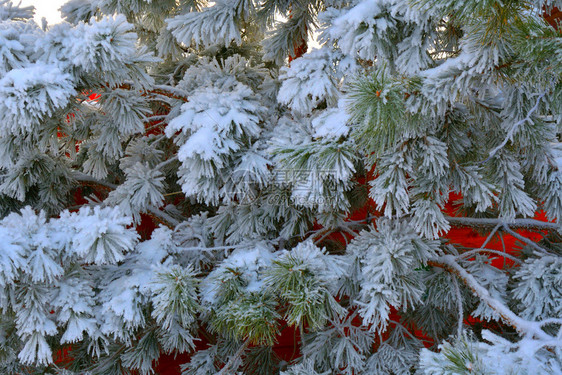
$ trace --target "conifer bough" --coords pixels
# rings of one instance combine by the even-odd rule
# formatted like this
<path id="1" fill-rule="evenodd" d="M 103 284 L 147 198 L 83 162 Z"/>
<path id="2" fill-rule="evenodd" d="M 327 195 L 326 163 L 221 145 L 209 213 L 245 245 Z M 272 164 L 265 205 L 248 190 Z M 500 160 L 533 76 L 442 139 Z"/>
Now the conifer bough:
<path id="1" fill-rule="evenodd" d="M 280 374 L 284 375 L 375 374 L 562 374 L 562 35 L 555 18 L 561 1 L 489 0 L 70 0 L 61 9 L 65 22 L 41 28 L 32 21 L 33 8 L 0 1 L 0 374 L 152 374 L 162 354 L 186 354 L 181 374 Z M 290 332 L 296 332 L 291 355 L 279 351 L 276 343 Z M 303 53 L 313 33 L 320 45 Z"/>

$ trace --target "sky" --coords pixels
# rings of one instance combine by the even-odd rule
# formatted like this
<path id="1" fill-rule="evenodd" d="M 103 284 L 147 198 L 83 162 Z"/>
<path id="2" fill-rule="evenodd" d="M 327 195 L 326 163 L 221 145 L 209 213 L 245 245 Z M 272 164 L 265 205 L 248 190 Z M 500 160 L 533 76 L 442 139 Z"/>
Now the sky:
<path id="1" fill-rule="evenodd" d="M 31 5 L 36 8 L 35 15 L 35 19 L 38 24 L 41 25 L 41 20 L 44 16 L 47 20 L 49 25 L 53 25 L 62 21 L 59 10 L 59 8 L 69 0 L 21 0 L 22 5 L 26 6 Z M 309 41 L 309 46 L 313 48 L 319 48 L 319 44 L 314 40 L 310 40 Z M 19 0 L 12 0 L 13 4 L 18 4 Z M 316 34 L 314 39 L 318 36 Z"/>
<path id="2" fill-rule="evenodd" d="M 58 9 L 65 3 L 69 0 L 21 0 L 22 5 L 26 6 L 31 5 L 35 6 L 36 10 L 35 17 L 36 22 L 41 26 L 41 22 L 42 16 L 46 18 L 49 24 L 55 24 L 61 22 L 61 18 L 60 13 Z M 12 0 L 13 4 L 18 4 L 19 0 Z"/>

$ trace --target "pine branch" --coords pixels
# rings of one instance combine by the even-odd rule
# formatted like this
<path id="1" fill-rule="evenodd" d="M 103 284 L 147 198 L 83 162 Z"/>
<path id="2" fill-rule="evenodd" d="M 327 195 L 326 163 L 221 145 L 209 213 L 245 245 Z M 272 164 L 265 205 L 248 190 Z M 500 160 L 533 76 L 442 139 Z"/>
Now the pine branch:
<path id="1" fill-rule="evenodd" d="M 531 116 L 538 110 L 541 101 L 545 96 L 547 92 L 544 92 L 539 95 L 535 104 L 530 110 L 525 118 L 521 120 L 514 124 L 508 132 L 505 138 L 502 143 L 493 149 L 489 154 L 488 158 L 481 163 L 485 163 L 495 156 L 495 154 L 505 146 L 509 141 L 513 139 L 513 135 L 514 135 L 518 128 L 526 122 L 532 122 Z"/>
<path id="2" fill-rule="evenodd" d="M 459 338 L 462 334 L 464 315 L 462 303 L 462 298 L 460 290 L 457 279 L 455 277 L 453 280 L 454 284 L 454 288 L 457 301 L 458 315 L 458 326 L 457 335 Z"/>
<path id="3" fill-rule="evenodd" d="M 478 249 L 473 249 L 462 253 L 459 257 L 462 258 L 468 258 L 476 254 L 481 253 L 488 253 L 498 255 L 502 257 L 507 258 L 511 260 L 516 263 L 521 263 L 521 260 L 504 252 L 499 251 L 485 248 L 476 248 Z"/>
<path id="4" fill-rule="evenodd" d="M 562 231 L 562 225 L 557 223 L 541 221 L 540 220 L 524 218 L 507 220 L 499 218 L 481 218 L 461 217 L 445 216 L 445 219 L 453 226 L 460 227 L 489 228 L 501 227 L 507 225 L 512 228 L 517 229 L 542 230 L 547 230 Z M 347 223 L 355 228 L 360 227 L 362 223 L 366 223 L 364 225 L 377 219 L 379 216 L 370 216 L 365 219 L 345 222 L 343 225 L 347 225 Z"/>
<path id="5" fill-rule="evenodd" d="M 531 335 L 539 339 L 549 341 L 554 339 L 546 333 L 540 328 L 547 323 L 525 320 L 514 313 L 500 301 L 492 297 L 487 289 L 480 285 L 478 281 L 457 263 L 453 255 L 447 255 L 428 261 L 428 265 L 435 267 L 443 268 L 455 274 L 471 289 L 473 293 L 500 315 L 505 322 L 522 334 Z"/>
<path id="6" fill-rule="evenodd" d="M 117 188 L 119 186 L 108 182 L 97 179 L 87 174 L 78 171 L 74 171 L 73 173 L 73 177 L 78 181 L 93 183 L 113 190 Z"/>
<path id="7" fill-rule="evenodd" d="M 172 163 L 178 160 L 178 156 L 176 155 L 172 157 L 171 157 L 168 159 L 155 166 L 155 169 L 160 169 L 166 166 L 167 165 Z"/>
<path id="8" fill-rule="evenodd" d="M 148 207 L 149 213 L 155 216 L 167 226 L 173 228 L 179 224 L 180 222 L 168 214 L 155 207 Z M 108 182 L 99 180 L 93 177 L 78 171 L 74 171 L 74 177 L 77 181 L 81 181 L 93 183 L 114 190 L 119 186 Z"/>
<path id="9" fill-rule="evenodd" d="M 185 102 L 188 102 L 188 93 L 183 90 L 177 88 L 172 86 L 166 85 L 155 85 L 154 88 L 154 92 L 170 97 L 176 99 L 181 100 Z"/>
<path id="10" fill-rule="evenodd" d="M 250 343 L 250 339 L 247 339 L 240 347 L 237 351 L 237 352 L 232 355 L 229 360 L 217 375 L 226 375 L 230 369 L 248 347 Z"/>
<path id="11" fill-rule="evenodd" d="M 456 226 L 464 227 L 487 228 L 494 227 L 499 224 L 503 225 L 505 224 L 512 228 L 519 229 L 544 230 L 549 230 L 562 231 L 562 225 L 557 223 L 545 222 L 534 219 L 517 219 L 507 220 L 499 218 L 481 218 L 455 217 L 447 216 L 446 219 L 451 225 Z"/>
<path id="12" fill-rule="evenodd" d="M 545 254 L 549 254 L 547 250 L 539 246 L 533 241 L 521 235 L 510 229 L 508 225 L 504 223 L 503 227 L 503 231 L 504 230 L 511 235 L 524 243 L 525 243 L 541 253 Z"/>

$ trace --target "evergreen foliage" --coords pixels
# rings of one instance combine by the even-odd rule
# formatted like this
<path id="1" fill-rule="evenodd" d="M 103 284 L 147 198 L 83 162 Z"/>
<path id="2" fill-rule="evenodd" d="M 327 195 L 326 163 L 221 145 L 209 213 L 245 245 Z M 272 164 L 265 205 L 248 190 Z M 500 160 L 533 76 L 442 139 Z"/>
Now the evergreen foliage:
<path id="1" fill-rule="evenodd" d="M 0 370 L 4 374 L 152 374 L 162 353 L 191 355 L 180 371 L 186 375 L 242 373 L 300 375 L 357 374 L 562 374 L 562 30 L 545 22 L 543 15 L 562 2 L 543 0 L 119 0 L 69 0 L 61 9 L 65 23 L 41 28 L 32 21 L 33 9 L 0 0 Z M 277 359 L 274 346 L 290 326 L 299 334 L 291 363 Z M 456 244 L 446 236 L 457 227 L 471 227 L 486 239 L 479 245 Z M 321 45 L 304 53 L 313 34 Z M 534 218 L 542 211 L 550 222 Z M 69 362 L 55 359 L 68 352 Z"/>

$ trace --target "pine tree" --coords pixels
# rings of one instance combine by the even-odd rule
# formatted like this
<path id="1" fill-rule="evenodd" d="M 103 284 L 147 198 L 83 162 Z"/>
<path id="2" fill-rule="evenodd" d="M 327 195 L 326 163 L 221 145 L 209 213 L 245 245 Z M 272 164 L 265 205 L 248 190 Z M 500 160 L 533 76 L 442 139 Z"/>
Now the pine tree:
<path id="1" fill-rule="evenodd" d="M 7 374 L 152 374 L 161 354 L 189 353 L 189 361 L 181 365 L 183 375 L 224 374 L 550 374 L 562 373 L 562 29 L 544 19 L 561 1 L 519 0 L 70 0 L 61 9 L 65 23 L 40 27 L 32 21 L 33 9 L 0 0 L 0 372 Z M 291 326 L 296 330 L 294 357 L 290 364 L 277 358 L 273 346 Z M 484 239 L 477 245 L 452 241 L 450 233 L 460 227 L 473 229 Z M 321 45 L 304 53 L 313 35 Z"/>

